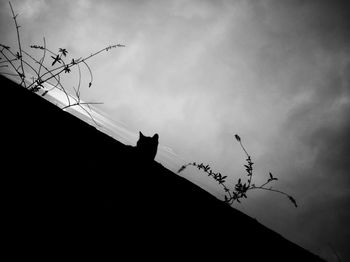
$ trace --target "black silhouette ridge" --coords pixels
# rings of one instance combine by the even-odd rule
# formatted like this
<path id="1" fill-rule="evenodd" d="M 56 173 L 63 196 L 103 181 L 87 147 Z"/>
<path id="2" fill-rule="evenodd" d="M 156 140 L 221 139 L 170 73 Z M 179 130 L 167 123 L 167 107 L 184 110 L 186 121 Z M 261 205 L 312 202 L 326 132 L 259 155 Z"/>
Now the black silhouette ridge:
<path id="1" fill-rule="evenodd" d="M 21 87 L 0 75 L 2 96 L 2 185 L 4 195 L 2 213 L 6 233 L 3 238 L 7 244 L 5 248 L 13 256 L 36 257 L 40 256 L 51 257 L 63 256 L 67 258 L 90 258 L 94 255 L 100 258 L 107 255 L 124 260 L 143 259 L 158 259 L 163 261 L 176 260 L 200 260 L 261 261 L 324 261 L 317 256 L 277 234 L 250 217 L 224 203 L 194 184 L 170 171 L 152 159 L 147 161 L 131 147 L 121 143 L 74 116 L 61 110 L 41 97 Z"/>

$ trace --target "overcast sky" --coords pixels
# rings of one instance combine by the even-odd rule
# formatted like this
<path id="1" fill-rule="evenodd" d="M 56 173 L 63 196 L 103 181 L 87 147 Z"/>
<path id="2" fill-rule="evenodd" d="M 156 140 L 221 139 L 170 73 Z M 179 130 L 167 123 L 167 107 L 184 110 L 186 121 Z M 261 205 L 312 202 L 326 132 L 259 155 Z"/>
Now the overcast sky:
<path id="1" fill-rule="evenodd" d="M 255 164 L 257 184 L 264 181 L 269 171 L 279 178 L 276 187 L 293 195 L 301 206 L 296 210 L 285 197 L 267 192 L 252 192 L 239 209 L 296 243 L 331 261 L 337 261 L 329 245 L 331 245 L 344 261 L 350 261 L 348 246 L 350 239 L 350 186 L 350 143 L 347 137 L 350 130 L 350 17 L 349 1 L 318 0 L 204 1 L 186 0 L 130 1 L 102 1 L 84 0 L 76 1 L 12 0 L 13 7 L 20 14 L 18 20 L 21 25 L 22 44 L 26 48 L 34 44 L 41 44 L 44 36 L 50 49 L 66 48 L 72 57 L 82 57 L 111 44 L 126 44 L 126 48 L 113 49 L 94 58 L 89 63 L 94 75 L 94 87 L 81 90 L 84 100 L 105 102 L 100 108 L 114 120 L 124 122 L 132 131 L 152 135 L 156 132 L 160 135 L 160 143 L 169 146 L 186 161 L 204 161 L 233 180 L 244 175 L 244 154 L 234 139 L 234 134 L 239 133 Z M 0 0 L 0 42 L 16 48 L 16 35 L 7 0 Z M 207 176 L 197 178 L 207 184 Z"/>

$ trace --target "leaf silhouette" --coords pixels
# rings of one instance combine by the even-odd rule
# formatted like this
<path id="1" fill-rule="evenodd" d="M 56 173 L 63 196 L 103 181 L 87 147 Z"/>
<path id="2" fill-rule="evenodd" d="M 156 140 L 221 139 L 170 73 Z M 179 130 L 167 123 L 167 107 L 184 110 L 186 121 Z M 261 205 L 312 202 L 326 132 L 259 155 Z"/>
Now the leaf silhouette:
<path id="1" fill-rule="evenodd" d="M 16 58 L 19 59 L 23 58 L 22 57 L 22 56 L 18 51 L 16 54 Z"/>
<path id="2" fill-rule="evenodd" d="M 70 73 L 71 71 L 71 70 L 67 64 L 64 68 L 64 72 L 66 73 Z"/>
<path id="3" fill-rule="evenodd" d="M 2 44 L 0 46 L 7 50 L 10 50 L 10 47 Z"/>
<path id="4" fill-rule="evenodd" d="M 39 49 L 43 50 L 46 49 L 42 46 L 36 45 L 31 45 L 30 47 L 35 49 Z"/>
<path id="5" fill-rule="evenodd" d="M 56 57 L 52 56 L 50 57 L 54 59 L 53 63 L 52 61 L 52 67 L 56 62 L 61 63 L 61 59 L 58 54 L 57 56 L 56 54 Z"/>
<path id="6" fill-rule="evenodd" d="M 62 55 L 66 57 L 66 56 L 68 52 L 65 48 L 59 48 L 59 52 L 63 54 Z"/>
<path id="7" fill-rule="evenodd" d="M 241 138 L 236 134 L 235 133 L 235 137 L 238 142 L 241 142 Z"/>
<path id="8" fill-rule="evenodd" d="M 186 167 L 184 164 L 178 171 L 178 173 L 182 172 Z"/>
<path id="9" fill-rule="evenodd" d="M 270 179 L 269 177 L 268 181 L 278 180 L 275 176 L 274 178 L 271 172 L 269 172 Z"/>
<path id="10" fill-rule="evenodd" d="M 288 196 L 289 200 L 293 203 L 296 208 L 298 207 L 298 206 L 295 199 L 291 196 Z"/>

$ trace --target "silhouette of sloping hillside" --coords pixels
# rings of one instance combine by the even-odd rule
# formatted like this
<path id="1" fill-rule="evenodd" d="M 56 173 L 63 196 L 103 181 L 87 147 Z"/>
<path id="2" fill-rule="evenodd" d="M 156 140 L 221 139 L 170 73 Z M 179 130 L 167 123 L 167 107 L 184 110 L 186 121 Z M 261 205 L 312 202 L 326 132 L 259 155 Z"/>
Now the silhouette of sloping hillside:
<path id="1" fill-rule="evenodd" d="M 123 144 L 70 114 L 61 110 L 41 97 L 28 91 L 0 75 L 2 99 L 2 184 L 4 195 L 3 215 L 6 221 L 7 232 L 6 236 L 8 245 L 13 255 L 36 256 L 47 254 L 53 256 L 71 253 L 80 258 L 85 257 L 109 255 L 122 260 L 145 259 L 175 260 L 228 259 L 232 261 L 322 261 L 319 257 L 296 245 L 239 211 L 229 206 L 194 184 L 170 171 L 155 161 L 147 163 L 137 156 L 132 147 Z"/>

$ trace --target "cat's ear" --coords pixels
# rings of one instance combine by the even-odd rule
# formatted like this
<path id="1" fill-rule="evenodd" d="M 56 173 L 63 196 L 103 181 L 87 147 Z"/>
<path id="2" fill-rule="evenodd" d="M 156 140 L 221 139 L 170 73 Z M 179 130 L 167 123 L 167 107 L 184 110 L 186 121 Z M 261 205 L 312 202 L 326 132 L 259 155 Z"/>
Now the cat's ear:
<path id="1" fill-rule="evenodd" d="M 140 130 L 139 132 L 139 136 L 140 138 L 143 137 L 144 137 L 144 136 Z"/>
<path id="2" fill-rule="evenodd" d="M 159 137 L 160 136 L 156 133 L 152 138 L 157 141 L 158 141 Z"/>

